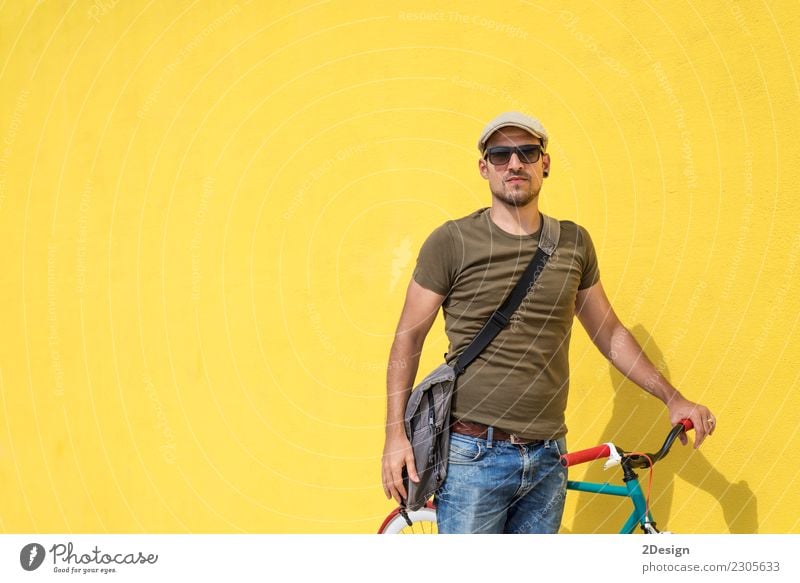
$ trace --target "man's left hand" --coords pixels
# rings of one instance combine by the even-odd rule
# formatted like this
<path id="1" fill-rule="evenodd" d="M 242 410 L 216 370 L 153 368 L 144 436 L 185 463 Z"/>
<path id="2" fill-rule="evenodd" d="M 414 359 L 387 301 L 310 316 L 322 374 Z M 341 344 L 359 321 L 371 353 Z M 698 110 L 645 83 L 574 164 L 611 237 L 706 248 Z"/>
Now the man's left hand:
<path id="1" fill-rule="evenodd" d="M 667 405 L 669 411 L 671 423 L 674 425 L 683 419 L 687 419 L 691 420 L 694 426 L 695 433 L 694 448 L 698 448 L 702 443 L 706 437 L 713 434 L 716 428 L 716 418 L 706 406 L 691 401 L 679 396 L 675 396 Z M 688 441 L 685 432 L 680 434 L 680 440 L 685 446 Z"/>

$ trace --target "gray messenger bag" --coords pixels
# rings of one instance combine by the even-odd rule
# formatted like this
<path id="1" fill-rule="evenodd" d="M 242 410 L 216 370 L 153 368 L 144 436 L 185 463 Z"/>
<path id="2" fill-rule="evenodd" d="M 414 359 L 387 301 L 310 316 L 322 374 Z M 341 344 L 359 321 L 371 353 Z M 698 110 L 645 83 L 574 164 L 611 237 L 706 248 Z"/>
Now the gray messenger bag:
<path id="1" fill-rule="evenodd" d="M 484 350 L 506 325 L 545 266 L 547 261 L 557 247 L 560 234 L 560 224 L 556 219 L 542 215 L 542 224 L 537 251 L 516 285 L 504 302 L 489 318 L 475 337 L 452 365 L 445 363 L 440 365 L 423 379 L 412 391 L 405 410 L 405 430 L 412 447 L 419 482 L 411 481 L 404 467 L 403 478 L 407 496 L 401 504 L 401 512 L 408 521 L 406 512 L 419 510 L 444 482 L 448 461 L 451 401 L 457 378 L 466 368 Z"/>

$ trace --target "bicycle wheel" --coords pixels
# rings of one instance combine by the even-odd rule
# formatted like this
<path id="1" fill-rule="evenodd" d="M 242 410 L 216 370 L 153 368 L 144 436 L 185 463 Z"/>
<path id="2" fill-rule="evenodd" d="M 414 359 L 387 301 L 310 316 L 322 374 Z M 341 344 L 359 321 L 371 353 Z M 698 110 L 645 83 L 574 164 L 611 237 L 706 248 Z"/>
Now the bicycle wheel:
<path id="1" fill-rule="evenodd" d="M 436 520 L 436 510 L 431 506 L 426 506 L 416 511 L 408 512 L 408 516 L 412 524 L 408 524 L 403 516 L 399 512 L 398 508 L 388 515 L 379 529 L 378 534 L 435 534 L 438 532 Z"/>

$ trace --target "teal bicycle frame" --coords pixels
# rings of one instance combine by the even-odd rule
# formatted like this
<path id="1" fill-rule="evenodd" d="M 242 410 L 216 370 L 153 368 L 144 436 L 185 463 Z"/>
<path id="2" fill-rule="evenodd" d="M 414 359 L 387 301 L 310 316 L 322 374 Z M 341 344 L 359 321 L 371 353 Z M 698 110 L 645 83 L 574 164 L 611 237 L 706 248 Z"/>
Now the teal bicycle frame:
<path id="1" fill-rule="evenodd" d="M 648 532 L 648 525 L 655 524 L 652 515 L 647 508 L 646 500 L 638 481 L 634 478 L 628 481 L 624 487 L 607 483 L 599 483 L 567 480 L 567 490 L 616 496 L 630 498 L 634 506 L 633 511 L 619 532 L 621 534 L 632 534 L 638 523 L 644 531 Z"/>

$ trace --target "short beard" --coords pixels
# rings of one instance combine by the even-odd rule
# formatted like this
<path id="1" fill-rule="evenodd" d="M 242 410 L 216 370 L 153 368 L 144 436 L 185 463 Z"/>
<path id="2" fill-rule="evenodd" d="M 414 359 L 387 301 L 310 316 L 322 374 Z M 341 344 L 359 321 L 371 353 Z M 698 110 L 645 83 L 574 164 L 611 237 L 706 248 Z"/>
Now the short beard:
<path id="1" fill-rule="evenodd" d="M 533 193 L 532 191 L 528 190 L 529 191 L 517 193 L 520 195 L 525 195 L 524 198 L 510 196 L 504 191 L 498 193 L 493 191 L 492 193 L 495 198 L 508 206 L 516 208 L 521 208 L 526 206 L 533 202 L 538 197 L 538 193 Z"/>

